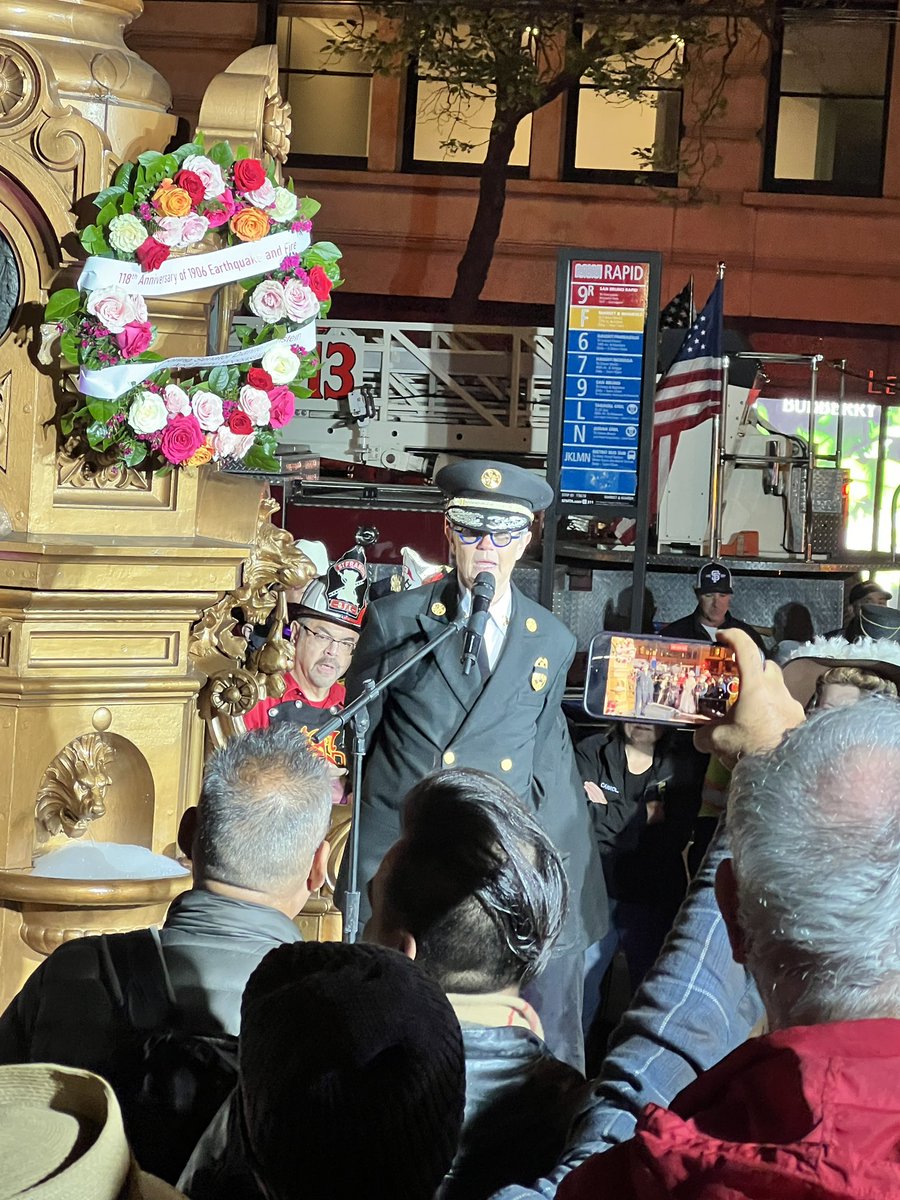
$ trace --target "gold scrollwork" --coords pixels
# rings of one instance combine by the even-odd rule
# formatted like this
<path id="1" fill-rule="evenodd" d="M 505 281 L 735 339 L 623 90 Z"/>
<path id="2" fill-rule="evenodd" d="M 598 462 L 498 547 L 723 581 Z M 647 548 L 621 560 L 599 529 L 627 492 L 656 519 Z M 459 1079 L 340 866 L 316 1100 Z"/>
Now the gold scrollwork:
<path id="1" fill-rule="evenodd" d="M 100 460 L 90 460 L 64 447 L 59 452 L 57 460 L 57 486 L 80 489 L 111 490 L 133 489 L 148 492 L 152 489 L 152 475 L 137 468 L 130 468 L 118 463 L 105 464 Z"/>
<path id="2" fill-rule="evenodd" d="M 10 42 L 0 42 L 0 126 L 11 126 L 19 123 L 34 109 L 39 91 L 39 78 L 33 63 L 18 47 Z"/>
<path id="3" fill-rule="evenodd" d="M 115 749 L 98 733 L 89 733 L 74 739 L 59 752 L 45 772 L 39 788 L 35 808 L 36 835 L 39 845 L 62 833 L 71 838 L 82 837 L 92 823 L 106 814 L 105 796 L 112 782 L 108 769 L 115 756 Z"/>

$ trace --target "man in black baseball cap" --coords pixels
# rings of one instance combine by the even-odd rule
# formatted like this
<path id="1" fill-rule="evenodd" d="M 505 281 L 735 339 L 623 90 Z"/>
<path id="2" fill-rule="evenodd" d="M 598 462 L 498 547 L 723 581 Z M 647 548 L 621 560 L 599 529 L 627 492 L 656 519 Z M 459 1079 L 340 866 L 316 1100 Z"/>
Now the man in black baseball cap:
<path id="1" fill-rule="evenodd" d="M 694 611 L 664 627 L 662 631 L 663 636 L 714 642 L 719 629 L 728 628 L 739 628 L 748 634 L 764 653 L 765 647 L 762 638 L 754 628 L 730 614 L 730 607 L 734 591 L 731 572 L 727 567 L 717 561 L 708 561 L 699 568 L 694 589 L 698 603 Z"/>
<path id="2" fill-rule="evenodd" d="M 530 542 L 533 516 L 548 506 L 554 493 L 544 479 L 519 466 L 499 461 L 467 460 L 443 468 L 434 479 L 444 496 L 445 532 L 455 570 L 437 582 L 380 598 L 371 605 L 347 681 L 349 700 L 360 691 L 366 678 L 380 679 L 425 643 L 436 639 L 456 617 L 471 614 L 474 582 L 479 574 L 493 575 L 494 588 L 479 656 L 467 675 L 461 665 L 463 633 L 446 639 L 370 706 L 371 723 L 360 807 L 359 877 L 362 917 L 367 918 L 366 884 L 373 878 L 385 853 L 399 837 L 402 798 L 425 776 L 442 767 L 473 767 L 502 779 L 530 809 L 565 860 L 571 899 L 569 917 L 556 957 L 533 986 L 529 999 L 541 1015 L 548 1044 L 557 1057 L 583 1068 L 583 1045 L 580 1020 L 582 951 L 606 930 L 606 893 L 561 703 L 567 672 L 577 647 L 574 636 L 556 617 L 523 594 L 510 579 Z"/>

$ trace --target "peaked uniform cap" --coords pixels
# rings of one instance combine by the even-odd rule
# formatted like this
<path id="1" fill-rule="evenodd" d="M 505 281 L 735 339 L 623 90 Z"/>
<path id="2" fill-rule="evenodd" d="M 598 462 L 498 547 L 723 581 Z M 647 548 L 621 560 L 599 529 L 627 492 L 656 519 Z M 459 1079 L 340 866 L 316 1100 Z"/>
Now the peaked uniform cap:
<path id="1" fill-rule="evenodd" d="M 536 513 L 545 510 L 553 500 L 553 491 L 545 479 L 515 464 L 485 460 L 462 460 L 442 468 L 435 477 L 435 482 L 444 494 L 446 517 L 455 525 L 477 531 L 522 531 L 530 526 Z"/>

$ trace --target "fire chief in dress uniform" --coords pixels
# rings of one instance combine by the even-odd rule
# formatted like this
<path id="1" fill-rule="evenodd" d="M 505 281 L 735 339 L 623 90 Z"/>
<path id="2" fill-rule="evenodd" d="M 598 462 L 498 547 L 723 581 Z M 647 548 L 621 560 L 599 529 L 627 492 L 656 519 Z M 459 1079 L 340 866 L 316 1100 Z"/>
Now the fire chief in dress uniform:
<path id="1" fill-rule="evenodd" d="M 412 786 L 428 773 L 450 766 L 476 768 L 502 778 L 535 813 L 564 857 L 570 889 L 569 919 L 554 959 L 531 993 L 553 1053 L 583 1067 L 580 1021 L 581 951 L 606 930 L 606 893 L 561 704 L 566 677 L 577 644 L 571 632 L 547 610 L 525 597 L 509 578 L 529 543 L 534 513 L 547 507 L 553 495 L 547 482 L 512 464 L 465 460 L 442 469 L 435 479 L 445 496 L 445 531 L 456 570 L 437 583 L 384 597 L 371 605 L 347 681 L 348 699 L 356 697 L 367 677 L 377 681 L 445 628 L 449 621 L 471 610 L 473 584 L 478 573 L 490 572 L 497 581 L 479 661 L 467 677 L 461 667 L 462 634 L 447 639 L 370 705 L 371 723 L 359 815 L 361 917 L 367 918 L 366 886 L 387 850 L 399 838 L 402 801 Z"/>

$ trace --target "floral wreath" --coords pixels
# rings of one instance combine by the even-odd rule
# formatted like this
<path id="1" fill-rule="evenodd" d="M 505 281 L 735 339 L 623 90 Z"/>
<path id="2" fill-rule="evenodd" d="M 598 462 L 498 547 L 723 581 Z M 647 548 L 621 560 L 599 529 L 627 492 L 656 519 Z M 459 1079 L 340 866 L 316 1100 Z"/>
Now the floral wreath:
<path id="1" fill-rule="evenodd" d="M 309 197 L 297 198 L 292 183 L 277 185 L 274 165 L 250 156 L 248 149 L 218 142 L 205 149 L 201 136 L 168 154 L 148 151 L 118 169 L 111 186 L 96 195 L 97 219 L 79 234 L 88 256 L 75 288 L 63 288 L 50 295 L 43 318 L 59 342 L 62 359 L 79 368 L 77 401 L 60 416 L 61 433 L 85 452 L 99 452 L 106 462 L 148 467 L 160 472 L 214 462 L 259 471 L 278 471 L 276 431 L 295 417 L 295 401 L 311 394 L 302 381 L 316 373 L 315 320 L 329 312 L 331 289 L 340 284 L 339 249 L 330 242 L 310 243 L 311 219 L 321 206 Z M 152 348 L 157 337 L 144 297 L 167 295 L 239 280 L 246 292 L 243 308 L 262 323 L 235 326 L 241 350 L 211 357 L 162 359 Z"/>

